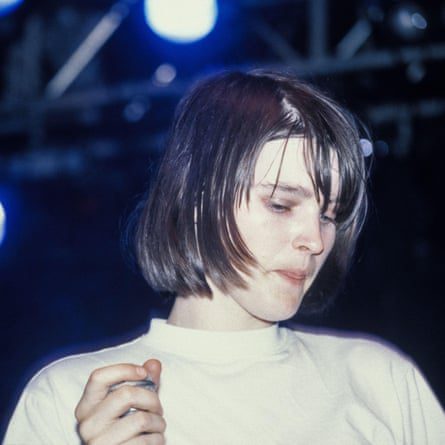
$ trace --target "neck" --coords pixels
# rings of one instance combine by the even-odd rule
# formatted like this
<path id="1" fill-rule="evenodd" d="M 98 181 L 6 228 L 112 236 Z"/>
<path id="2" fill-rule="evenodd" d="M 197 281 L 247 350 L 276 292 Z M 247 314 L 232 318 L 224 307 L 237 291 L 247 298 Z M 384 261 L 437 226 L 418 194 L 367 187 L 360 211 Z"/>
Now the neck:
<path id="1" fill-rule="evenodd" d="M 231 331 L 255 329 L 263 328 L 271 325 L 272 323 L 254 317 L 241 307 L 232 297 L 225 295 L 218 291 L 214 291 L 211 297 L 207 297 L 191 295 L 183 297 L 177 297 L 168 318 L 167 323 L 181 327 L 194 329 L 220 331 Z"/>

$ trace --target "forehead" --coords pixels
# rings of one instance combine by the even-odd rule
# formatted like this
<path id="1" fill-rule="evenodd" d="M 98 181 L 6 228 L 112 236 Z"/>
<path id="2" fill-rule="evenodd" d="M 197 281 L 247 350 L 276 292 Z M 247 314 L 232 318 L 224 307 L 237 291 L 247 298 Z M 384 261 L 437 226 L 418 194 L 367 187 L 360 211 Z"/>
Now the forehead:
<path id="1" fill-rule="evenodd" d="M 255 166 L 254 185 L 258 185 L 268 183 L 284 183 L 291 186 L 300 186 L 313 190 L 313 183 L 306 162 L 304 153 L 305 149 L 305 139 L 302 137 L 293 137 L 288 139 L 279 139 L 267 142 L 263 147 L 260 152 Z M 331 187 L 336 196 L 339 184 L 338 161 L 334 151 L 332 151 L 332 166 L 329 175 L 331 179 Z"/>

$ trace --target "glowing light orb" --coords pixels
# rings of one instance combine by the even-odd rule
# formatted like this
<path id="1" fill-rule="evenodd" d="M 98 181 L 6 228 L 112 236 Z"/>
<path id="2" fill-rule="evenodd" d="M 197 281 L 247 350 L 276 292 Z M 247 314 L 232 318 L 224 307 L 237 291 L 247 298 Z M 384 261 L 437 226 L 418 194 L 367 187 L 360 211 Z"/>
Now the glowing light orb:
<path id="1" fill-rule="evenodd" d="M 155 33 L 161 37 L 176 43 L 190 43 L 201 39 L 208 35 L 214 27 L 218 16 L 218 8 L 216 0 L 145 0 L 144 7 L 145 16 L 147 24 Z"/>
<path id="2" fill-rule="evenodd" d="M 0 0 L 0 16 L 2 16 L 6 15 L 12 11 L 21 4 L 23 0 Z"/>

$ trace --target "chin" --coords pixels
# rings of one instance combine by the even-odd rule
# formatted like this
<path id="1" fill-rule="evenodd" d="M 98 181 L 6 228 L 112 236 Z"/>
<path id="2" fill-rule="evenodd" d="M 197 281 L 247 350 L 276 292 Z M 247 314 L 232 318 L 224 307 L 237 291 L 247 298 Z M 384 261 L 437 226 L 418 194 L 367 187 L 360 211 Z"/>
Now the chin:
<path id="1" fill-rule="evenodd" d="M 258 313 L 257 318 L 270 323 L 275 323 L 285 321 L 290 319 L 295 316 L 299 309 L 301 302 L 299 300 L 298 304 L 294 304 L 291 306 L 281 307 L 277 307 L 272 311 L 266 311 L 260 315 Z"/>
<path id="2" fill-rule="evenodd" d="M 300 294 L 297 298 L 294 294 L 293 296 L 287 296 L 281 299 L 280 304 L 277 304 L 275 314 L 276 321 L 282 321 L 287 320 L 293 317 L 298 311 L 301 305 L 303 299 Z"/>

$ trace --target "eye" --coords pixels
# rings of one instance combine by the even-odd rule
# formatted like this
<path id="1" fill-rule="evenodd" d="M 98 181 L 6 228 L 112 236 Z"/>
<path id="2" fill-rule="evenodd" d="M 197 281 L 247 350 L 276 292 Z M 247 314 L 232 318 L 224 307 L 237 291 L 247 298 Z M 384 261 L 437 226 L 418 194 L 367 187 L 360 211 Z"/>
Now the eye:
<path id="1" fill-rule="evenodd" d="M 277 213 L 285 213 L 290 211 L 291 209 L 290 207 L 285 205 L 281 204 L 271 201 L 268 201 L 266 205 L 272 212 Z"/>
<path id="2" fill-rule="evenodd" d="M 337 224 L 336 220 L 334 216 L 330 216 L 326 214 L 321 214 L 320 217 L 320 221 L 321 219 L 322 224 L 331 224 L 335 225 Z"/>

